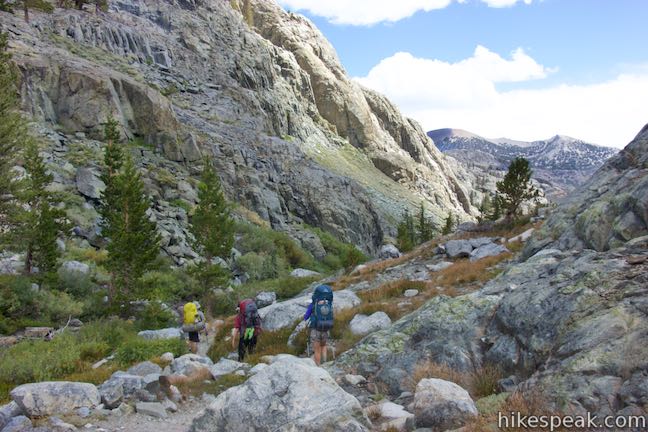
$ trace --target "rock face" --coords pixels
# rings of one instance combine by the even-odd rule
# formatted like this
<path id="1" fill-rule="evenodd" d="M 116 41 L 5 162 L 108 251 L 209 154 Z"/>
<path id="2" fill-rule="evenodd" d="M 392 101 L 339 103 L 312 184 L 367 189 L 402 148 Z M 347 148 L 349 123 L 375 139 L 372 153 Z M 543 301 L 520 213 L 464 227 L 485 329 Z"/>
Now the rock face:
<path id="1" fill-rule="evenodd" d="M 467 391 L 454 383 L 438 379 L 424 379 L 417 383 L 413 406 L 417 427 L 428 427 L 434 430 L 441 430 L 455 429 L 464 425 L 466 421 L 478 415 L 477 408 Z"/>
<path id="2" fill-rule="evenodd" d="M 56 166 L 56 187 L 85 197 L 93 208 L 102 186 L 94 174 L 100 164 L 102 124 L 110 114 L 118 119 L 123 139 L 136 139 L 133 154 L 138 165 L 146 169 L 144 181 L 155 205 L 181 200 L 191 204 L 197 200 L 191 181 L 197 173 L 203 155 L 212 156 L 229 198 L 256 212 L 274 228 L 287 232 L 320 259 L 325 251 L 302 227 L 304 222 L 319 227 L 374 254 L 387 234 L 395 234 L 393 223 L 405 206 L 411 207 L 423 200 L 437 222 L 450 210 L 462 219 L 470 219 L 475 210 L 470 204 L 466 186 L 461 184 L 444 158 L 416 123 L 403 117 L 387 99 L 354 83 L 346 74 L 330 44 L 308 19 L 283 11 L 273 0 L 176 2 L 129 1 L 112 4 L 109 13 L 94 15 L 81 11 L 56 9 L 53 14 L 35 14 L 29 25 L 16 15 L 1 14 L 3 27 L 12 27 L 11 49 L 20 70 L 19 83 L 24 109 L 34 115 L 35 119 L 59 127 L 62 132 L 48 130 L 48 161 Z M 163 211 L 157 225 L 173 240 L 163 248 L 180 263 L 192 258 L 184 227 Z M 168 226 L 178 227 L 183 239 L 172 244 L 176 231 Z"/>
<path id="3" fill-rule="evenodd" d="M 621 246 L 633 238 L 648 235 L 648 198 L 646 192 L 648 188 L 648 175 L 646 171 L 648 163 L 648 124 L 639 133 L 631 143 L 599 169 L 585 184 L 569 197 L 559 208 L 554 210 L 551 216 L 539 231 L 535 233 L 525 249 L 525 256 L 529 256 L 546 246 L 553 244 L 562 249 L 573 248 L 586 248 L 602 251 Z"/>
<path id="4" fill-rule="evenodd" d="M 267 367 L 259 371 L 243 384 L 229 389 L 218 396 L 201 417 L 194 420 L 190 430 L 194 432 L 205 432 L 226 430 L 234 432 L 251 430 L 260 431 L 289 430 L 318 431 L 327 430 L 350 431 L 368 431 L 371 423 L 364 415 L 358 400 L 343 391 L 325 370 L 319 368 L 309 359 L 300 359 L 290 356 L 283 356 Z"/>
<path id="5" fill-rule="evenodd" d="M 100 397 L 99 392 L 94 385 L 85 383 L 61 382 L 39 382 L 41 383 L 25 384 L 20 386 L 11 391 L 11 397 L 18 405 L 24 413 L 30 417 L 39 417 L 53 415 L 70 414 L 83 407 L 92 408 L 100 404 Z"/>
<path id="6" fill-rule="evenodd" d="M 499 275 L 474 293 L 454 298 L 434 297 L 418 310 L 394 323 L 390 328 L 371 334 L 336 360 L 335 365 L 349 373 L 351 365 L 364 376 L 387 385 L 390 393 L 397 395 L 402 389 L 400 384 L 417 363 L 429 360 L 462 371 L 489 364 L 497 364 L 507 378 L 501 385 L 529 394 L 540 391 L 552 409 L 581 414 L 588 412 L 601 416 L 635 413 L 646 414 L 645 402 L 648 398 L 645 385 L 648 349 L 642 341 L 648 333 L 648 236 L 645 227 L 645 199 L 648 195 L 648 126 L 627 147 L 604 165 L 591 180 L 553 211 L 546 223 L 529 239 L 519 262 L 512 263 Z M 620 229 L 629 218 L 638 221 L 632 230 Z"/>

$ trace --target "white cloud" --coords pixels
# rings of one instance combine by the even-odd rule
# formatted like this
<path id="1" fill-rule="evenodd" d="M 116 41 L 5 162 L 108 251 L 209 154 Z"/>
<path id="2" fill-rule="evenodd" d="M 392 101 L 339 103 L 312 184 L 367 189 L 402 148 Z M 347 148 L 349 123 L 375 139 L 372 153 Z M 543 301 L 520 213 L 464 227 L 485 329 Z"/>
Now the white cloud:
<path id="1" fill-rule="evenodd" d="M 419 11 L 428 11 L 445 8 L 455 0 L 330 0 L 278 0 L 283 7 L 295 11 L 307 11 L 312 14 L 323 17 L 336 24 L 365 25 L 371 25 L 381 22 L 395 22 L 411 16 Z M 507 7 L 515 5 L 519 1 L 530 4 L 533 0 L 480 0 L 489 6 L 494 7 Z M 456 0 L 459 3 L 463 3 L 467 0 Z"/>
<path id="2" fill-rule="evenodd" d="M 508 60 L 478 45 L 473 56 L 456 63 L 449 63 L 438 60 L 416 58 L 408 53 L 398 53 L 381 61 L 364 77 L 356 79 L 362 84 L 385 94 L 398 104 L 405 114 L 421 122 L 425 130 L 447 127 L 465 129 L 486 137 L 506 137 L 523 140 L 543 139 L 558 134 L 568 135 L 598 144 L 620 147 L 625 146 L 648 120 L 648 107 L 645 103 L 645 96 L 648 92 L 648 71 L 638 68 L 636 73 L 627 73 L 605 82 L 587 85 L 560 85 L 547 88 L 501 91 L 497 89 L 496 83 L 518 82 L 545 77 L 553 71 L 539 64 L 521 49 L 514 51 Z"/>

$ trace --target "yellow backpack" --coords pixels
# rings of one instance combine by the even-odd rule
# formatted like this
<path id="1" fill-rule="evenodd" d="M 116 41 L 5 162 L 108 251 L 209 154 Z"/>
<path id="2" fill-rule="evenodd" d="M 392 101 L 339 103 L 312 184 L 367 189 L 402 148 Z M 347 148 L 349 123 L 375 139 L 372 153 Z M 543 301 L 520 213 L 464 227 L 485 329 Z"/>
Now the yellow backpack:
<path id="1" fill-rule="evenodd" d="M 197 308 L 196 306 L 193 302 L 189 302 L 184 305 L 184 324 L 194 324 L 196 319 L 197 313 Z"/>

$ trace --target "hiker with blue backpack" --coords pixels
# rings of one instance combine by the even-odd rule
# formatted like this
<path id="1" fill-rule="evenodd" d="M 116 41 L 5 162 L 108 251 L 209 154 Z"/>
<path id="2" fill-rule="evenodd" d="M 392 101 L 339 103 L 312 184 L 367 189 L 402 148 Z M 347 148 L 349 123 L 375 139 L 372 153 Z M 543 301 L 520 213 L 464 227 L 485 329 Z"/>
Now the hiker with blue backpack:
<path id="1" fill-rule="evenodd" d="M 316 364 L 320 365 L 322 358 L 326 356 L 326 346 L 329 336 L 329 332 L 333 326 L 333 292 L 330 286 L 326 285 L 319 285 L 315 290 L 312 296 L 312 301 L 307 310 L 304 316 L 304 321 L 309 321 L 310 335 L 310 342 L 314 352 L 314 359 Z"/>

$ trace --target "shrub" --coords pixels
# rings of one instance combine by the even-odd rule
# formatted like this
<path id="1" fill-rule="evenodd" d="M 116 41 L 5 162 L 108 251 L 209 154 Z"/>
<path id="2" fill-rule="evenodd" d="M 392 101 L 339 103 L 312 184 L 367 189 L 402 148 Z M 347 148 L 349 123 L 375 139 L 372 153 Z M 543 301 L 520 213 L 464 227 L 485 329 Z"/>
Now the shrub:
<path id="1" fill-rule="evenodd" d="M 263 280 L 275 278 L 280 276 L 284 276 L 287 272 L 287 265 L 284 259 L 274 251 L 270 255 L 262 254 L 258 254 L 254 252 L 249 252 L 242 256 L 237 260 L 237 264 L 241 270 L 247 273 L 252 280 Z"/>
<path id="2" fill-rule="evenodd" d="M 151 301 L 146 306 L 139 314 L 136 321 L 136 328 L 139 330 L 153 330 L 175 326 L 178 320 L 175 314 L 171 311 L 162 307 L 161 303 L 157 301 Z"/>
<path id="3" fill-rule="evenodd" d="M 233 314 L 238 304 L 236 296 L 232 294 L 216 292 L 209 292 L 203 299 L 206 310 L 211 316 L 224 316 Z"/>
<path id="4" fill-rule="evenodd" d="M 3 332 L 11 333 L 20 327 L 17 322 L 27 322 L 31 320 L 44 324 L 66 320 L 70 316 L 80 316 L 84 306 L 70 297 L 67 293 L 43 289 L 37 290 L 32 289 L 32 283 L 29 278 L 21 276 L 2 275 L 0 279 L 0 322 Z"/>
<path id="5" fill-rule="evenodd" d="M 94 362 L 103 358 L 107 356 L 110 352 L 110 347 L 107 342 L 99 341 L 94 341 L 90 342 L 86 342 L 80 345 L 80 359 L 84 361 Z"/>
<path id="6" fill-rule="evenodd" d="M 236 227 L 236 231 L 241 234 L 236 246 L 244 253 L 254 252 L 260 255 L 273 256 L 271 255 L 276 254 L 279 260 L 286 264 L 278 266 L 281 269 L 290 266 L 294 268 L 298 267 L 303 268 L 314 268 L 315 262 L 313 258 L 309 253 L 302 249 L 298 243 L 285 233 L 279 232 L 265 227 L 244 223 L 239 223 Z"/>
<path id="7" fill-rule="evenodd" d="M 92 281 L 92 278 L 90 274 L 86 274 L 76 271 L 69 271 L 62 267 L 58 271 L 58 283 L 60 290 L 68 293 L 77 298 L 83 298 L 89 295 L 96 287 Z"/>
<path id="8" fill-rule="evenodd" d="M 356 247 L 352 245 L 348 245 L 344 250 L 341 259 L 342 264 L 346 268 L 351 268 L 356 266 L 366 261 L 367 257 Z"/>
<path id="9" fill-rule="evenodd" d="M 176 357 L 187 353 L 187 345 L 182 339 L 170 339 L 148 340 L 135 337 L 127 341 L 121 346 L 117 350 L 115 354 L 115 358 L 119 364 L 126 366 L 143 361 L 148 360 L 154 357 L 159 356 L 166 352 L 172 352 Z"/>
<path id="10" fill-rule="evenodd" d="M 150 271 L 143 274 L 139 281 L 137 293 L 138 297 L 150 300 L 154 300 L 165 301 L 177 299 L 187 287 L 186 275 L 178 271 Z"/>

